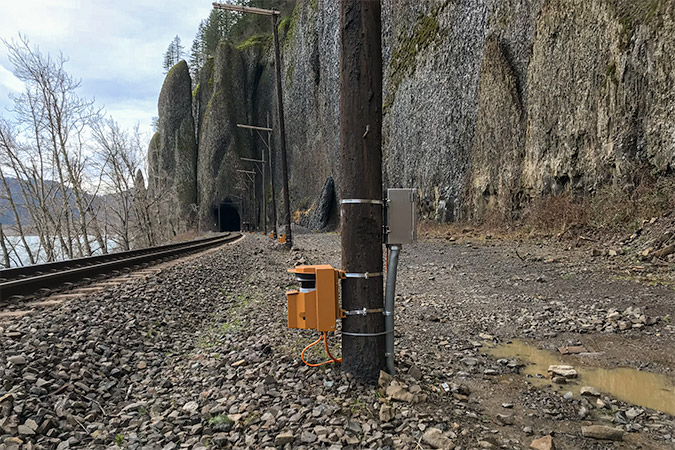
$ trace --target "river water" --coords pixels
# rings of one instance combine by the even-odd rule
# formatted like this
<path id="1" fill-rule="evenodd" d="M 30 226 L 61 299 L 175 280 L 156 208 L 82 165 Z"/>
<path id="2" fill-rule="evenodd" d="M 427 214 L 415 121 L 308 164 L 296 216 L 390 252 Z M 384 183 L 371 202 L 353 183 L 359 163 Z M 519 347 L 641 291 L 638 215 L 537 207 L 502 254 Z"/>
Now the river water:
<path id="1" fill-rule="evenodd" d="M 10 267 L 15 267 L 24 265 L 28 265 L 30 261 L 20 236 L 5 236 L 8 243 L 7 247 L 10 254 Z M 38 264 L 47 262 L 44 251 L 40 248 L 40 241 L 38 236 L 26 236 L 26 241 L 32 252 L 36 257 Z M 95 256 L 102 253 L 100 248 L 93 236 L 89 236 L 89 241 Z M 67 254 L 62 249 L 57 239 L 56 243 L 57 253 L 57 259 L 62 260 L 67 259 Z M 114 251 L 116 244 L 111 239 L 107 239 L 108 251 Z M 74 251 L 76 251 L 76 244 L 74 244 Z M 10 249 L 13 245 L 14 250 Z"/>

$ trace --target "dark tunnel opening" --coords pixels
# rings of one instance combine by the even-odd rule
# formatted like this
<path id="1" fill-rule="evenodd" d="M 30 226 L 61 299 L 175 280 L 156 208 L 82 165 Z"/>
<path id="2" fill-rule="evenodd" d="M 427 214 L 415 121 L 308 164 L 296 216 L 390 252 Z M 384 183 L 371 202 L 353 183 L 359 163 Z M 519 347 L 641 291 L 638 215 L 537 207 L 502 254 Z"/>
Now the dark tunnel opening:
<path id="1" fill-rule="evenodd" d="M 237 205 L 231 202 L 224 202 L 219 207 L 216 212 L 217 223 L 219 232 L 234 231 L 241 231 L 241 220 Z"/>

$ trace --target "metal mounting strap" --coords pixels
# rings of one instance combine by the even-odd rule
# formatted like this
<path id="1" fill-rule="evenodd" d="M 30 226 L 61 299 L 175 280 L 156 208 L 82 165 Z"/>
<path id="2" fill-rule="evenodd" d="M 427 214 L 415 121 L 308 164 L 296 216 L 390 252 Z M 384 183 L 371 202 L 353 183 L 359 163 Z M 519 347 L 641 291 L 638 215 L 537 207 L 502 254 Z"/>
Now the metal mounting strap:
<path id="1" fill-rule="evenodd" d="M 371 337 L 375 337 L 384 335 L 395 332 L 393 331 L 395 330 L 388 330 L 390 331 L 386 331 L 377 333 L 355 333 L 342 331 L 343 336 L 344 335 L 352 336 Z"/>
<path id="2" fill-rule="evenodd" d="M 383 200 L 373 199 L 343 199 L 339 202 L 342 204 L 367 204 L 384 205 L 384 201 Z"/>
<path id="3" fill-rule="evenodd" d="M 368 314 L 375 313 L 382 313 L 384 312 L 383 308 L 377 308 L 373 309 L 363 308 L 364 309 L 352 310 L 348 311 L 344 310 L 342 310 L 342 312 L 345 316 L 349 316 L 360 315 L 364 316 Z"/>
<path id="4" fill-rule="evenodd" d="M 360 278 L 367 279 L 375 277 L 382 277 L 384 273 L 380 272 L 373 272 L 357 273 L 353 273 L 341 272 L 342 278 Z"/>

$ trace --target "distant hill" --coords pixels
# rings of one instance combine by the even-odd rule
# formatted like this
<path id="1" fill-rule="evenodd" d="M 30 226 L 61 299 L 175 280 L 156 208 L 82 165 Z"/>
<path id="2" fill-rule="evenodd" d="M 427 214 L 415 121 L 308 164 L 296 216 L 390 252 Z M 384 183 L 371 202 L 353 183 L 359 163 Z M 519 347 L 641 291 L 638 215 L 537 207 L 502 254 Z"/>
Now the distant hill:
<path id="1" fill-rule="evenodd" d="M 32 222 L 30 216 L 24 204 L 23 198 L 20 185 L 17 179 L 8 177 L 7 176 L 6 180 L 11 192 L 11 197 L 14 201 L 21 220 L 23 225 L 30 225 Z M 11 226 L 16 224 L 14 213 L 11 208 L 9 200 L 6 199 L 6 193 L 4 187 L 0 185 L 0 224 L 4 225 Z"/>
<path id="2" fill-rule="evenodd" d="M 11 196 L 16 206 L 21 222 L 24 227 L 28 227 L 32 225 L 32 219 L 25 205 L 19 181 L 15 178 L 5 177 L 10 190 Z M 12 226 L 16 225 L 14 213 L 11 208 L 9 200 L 6 199 L 6 193 L 4 187 L 0 183 L 0 224 L 7 226 Z M 74 196 L 69 188 L 66 191 L 70 197 L 70 203 L 72 212 L 75 217 L 80 217 L 74 202 Z M 106 203 L 112 200 L 110 194 L 96 197 L 95 203 L 100 202 Z M 46 186 L 60 192 L 57 182 L 47 181 Z M 60 199 L 60 194 L 56 197 Z"/>

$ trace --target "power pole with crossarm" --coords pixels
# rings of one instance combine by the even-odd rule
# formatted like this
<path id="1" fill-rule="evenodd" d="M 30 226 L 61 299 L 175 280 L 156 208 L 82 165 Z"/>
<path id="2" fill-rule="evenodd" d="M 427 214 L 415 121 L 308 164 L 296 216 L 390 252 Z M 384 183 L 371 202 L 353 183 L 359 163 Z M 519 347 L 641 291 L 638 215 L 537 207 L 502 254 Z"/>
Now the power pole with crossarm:
<path id="1" fill-rule="evenodd" d="M 292 246 L 292 236 L 289 192 L 288 169 L 287 159 L 285 126 L 281 74 L 281 67 L 278 31 L 278 22 L 281 12 L 276 10 L 272 10 L 221 3 L 212 3 L 213 7 L 217 9 L 262 15 L 271 17 L 272 21 L 274 41 L 275 65 L 276 88 L 280 139 L 280 151 L 282 175 L 282 200 L 283 206 L 282 223 L 286 230 L 286 245 L 289 250 Z"/>

